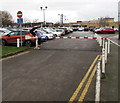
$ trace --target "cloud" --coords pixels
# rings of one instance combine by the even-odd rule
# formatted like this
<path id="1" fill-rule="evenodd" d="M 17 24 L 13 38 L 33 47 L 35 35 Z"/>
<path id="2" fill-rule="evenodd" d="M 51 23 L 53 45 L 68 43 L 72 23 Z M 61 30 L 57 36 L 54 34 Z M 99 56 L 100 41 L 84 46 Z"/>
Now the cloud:
<path id="1" fill-rule="evenodd" d="M 47 21 L 51 21 L 55 22 L 59 21 L 59 17 L 58 15 L 59 13 L 63 13 L 68 19 L 68 21 L 88 20 L 93 19 L 97 19 L 98 17 L 102 17 L 106 16 L 113 17 L 117 20 L 118 8 L 118 1 L 120 0 L 18 0 L 2 0 L 1 2 L 2 6 L 1 10 L 6 10 L 12 14 L 14 18 L 15 21 L 17 17 L 16 15 L 17 11 L 21 10 L 22 12 L 23 10 L 23 17 L 25 17 L 29 18 L 33 20 L 34 19 L 39 19 L 39 21 L 42 21 L 43 19 L 43 14 L 41 10 L 40 9 L 41 5 L 43 7 L 48 6 L 48 10 L 46 12 L 46 19 Z"/>

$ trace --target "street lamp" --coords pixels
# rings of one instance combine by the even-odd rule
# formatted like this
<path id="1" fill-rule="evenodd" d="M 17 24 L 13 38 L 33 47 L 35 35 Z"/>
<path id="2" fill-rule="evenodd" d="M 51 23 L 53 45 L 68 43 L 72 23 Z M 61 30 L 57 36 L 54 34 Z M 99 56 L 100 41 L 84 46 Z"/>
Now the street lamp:
<path id="1" fill-rule="evenodd" d="M 63 14 L 58 14 L 60 17 L 60 26 L 63 26 Z"/>
<path id="2" fill-rule="evenodd" d="M 48 7 L 46 5 L 44 8 L 42 7 L 39 8 L 43 11 L 43 19 L 44 17 L 43 25 L 45 26 L 46 25 L 45 18 L 45 9 L 46 11 Z"/>

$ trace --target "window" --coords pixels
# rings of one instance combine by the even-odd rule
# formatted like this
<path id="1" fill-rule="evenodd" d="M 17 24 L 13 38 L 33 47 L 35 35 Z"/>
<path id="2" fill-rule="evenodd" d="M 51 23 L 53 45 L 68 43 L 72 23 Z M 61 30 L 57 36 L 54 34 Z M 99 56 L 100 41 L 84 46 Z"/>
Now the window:
<path id="1" fill-rule="evenodd" d="M 22 31 L 22 35 L 25 35 L 29 33 L 26 31 Z"/>
<path id="2" fill-rule="evenodd" d="M 16 36 L 20 34 L 17 32 L 13 32 L 8 35 L 12 36 Z"/>

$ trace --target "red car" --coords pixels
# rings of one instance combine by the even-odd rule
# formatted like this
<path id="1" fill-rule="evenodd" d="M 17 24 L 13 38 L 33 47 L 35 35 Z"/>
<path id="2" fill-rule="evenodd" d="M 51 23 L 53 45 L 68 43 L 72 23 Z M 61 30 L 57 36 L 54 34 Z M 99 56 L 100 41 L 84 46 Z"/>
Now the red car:
<path id="1" fill-rule="evenodd" d="M 13 31 L 8 34 L 0 37 L 0 41 L 1 40 L 3 41 L 1 42 L 3 46 L 7 44 L 12 44 L 10 43 L 14 44 L 12 43 L 17 44 L 17 39 L 19 38 L 20 40 L 21 36 L 20 35 L 20 31 Z M 30 37 L 34 37 L 32 34 L 26 31 L 22 31 L 22 41 L 23 45 L 30 47 L 35 43 L 35 39 L 31 39 Z M 29 37 L 29 39 L 26 39 L 26 37 Z"/>
<path id="2" fill-rule="evenodd" d="M 98 28 L 100 29 L 96 29 L 95 32 L 95 33 L 102 34 L 114 34 L 115 32 L 115 30 L 111 28 Z"/>

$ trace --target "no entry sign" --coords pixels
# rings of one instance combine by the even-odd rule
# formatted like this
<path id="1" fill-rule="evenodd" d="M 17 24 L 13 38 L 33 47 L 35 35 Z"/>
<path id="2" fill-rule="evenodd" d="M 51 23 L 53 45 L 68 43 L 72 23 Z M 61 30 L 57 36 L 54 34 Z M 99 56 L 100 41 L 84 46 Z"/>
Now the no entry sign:
<path id="1" fill-rule="evenodd" d="M 22 11 L 18 11 L 17 13 L 17 17 L 20 18 L 22 17 Z"/>

